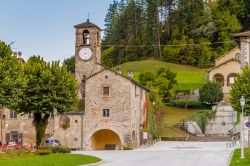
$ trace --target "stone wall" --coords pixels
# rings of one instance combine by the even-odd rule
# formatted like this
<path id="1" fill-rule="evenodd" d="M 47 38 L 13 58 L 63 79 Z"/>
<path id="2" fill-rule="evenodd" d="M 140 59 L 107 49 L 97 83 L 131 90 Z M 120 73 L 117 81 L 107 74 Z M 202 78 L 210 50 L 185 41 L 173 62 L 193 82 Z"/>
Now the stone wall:
<path id="1" fill-rule="evenodd" d="M 66 145 L 72 148 L 77 149 L 81 149 L 82 147 L 83 139 L 82 141 L 83 136 L 82 135 L 83 114 L 70 114 L 68 115 L 57 115 L 53 118 L 49 118 L 49 123 L 46 129 L 46 138 L 54 139 L 58 139 L 62 144 L 62 145 Z M 5 108 L 3 112 L 5 116 L 5 118 L 2 123 L 3 125 L 3 142 L 5 145 L 8 138 L 6 138 L 6 133 L 7 135 L 14 131 L 17 131 L 20 137 L 22 134 L 22 141 L 23 145 L 28 145 L 32 144 L 35 145 L 35 137 L 36 139 L 35 132 L 35 128 L 33 124 L 33 118 L 29 118 L 28 114 L 23 116 L 17 114 L 17 118 L 10 118 L 10 110 L 6 108 Z M 70 124 L 68 128 L 67 129 L 63 129 L 60 125 L 60 120 L 61 116 L 68 116 L 70 120 Z M 14 141 L 11 137 L 9 141 Z"/>
<path id="2" fill-rule="evenodd" d="M 9 109 L 5 108 L 3 111 L 3 115 L 5 115 L 5 118 L 2 122 L 3 130 L 3 142 L 5 145 L 7 141 L 14 141 L 11 136 L 11 132 L 17 131 L 19 137 L 22 137 L 22 143 L 25 145 L 35 144 L 35 128 L 33 124 L 33 118 L 29 118 L 29 116 L 27 115 L 20 116 L 22 115 L 18 113 L 17 118 L 11 118 Z M 53 118 L 49 118 L 49 123 L 45 132 L 47 136 L 49 136 L 53 134 Z"/>
<path id="3" fill-rule="evenodd" d="M 223 65 L 216 68 L 215 68 L 209 72 L 209 80 L 211 81 L 215 81 L 214 78 L 215 75 L 217 74 L 221 74 L 224 78 L 224 82 L 222 86 L 223 88 L 223 93 L 229 93 L 230 89 L 231 89 L 229 84 L 228 86 L 228 81 L 230 74 L 236 73 L 235 74 L 241 73 L 241 66 L 239 62 L 237 61 L 231 61 Z"/>
<path id="4" fill-rule="evenodd" d="M 241 67 L 243 67 L 247 64 L 249 65 L 250 63 L 249 59 L 250 53 L 250 44 L 246 42 L 249 42 L 250 40 L 250 38 L 248 37 L 242 37 L 239 39 L 243 42 L 240 43 L 241 51 L 240 62 L 241 60 Z"/>
<path id="5" fill-rule="evenodd" d="M 241 52 L 241 50 L 237 47 L 233 49 L 228 52 L 224 55 L 220 57 L 215 60 L 215 66 L 221 65 L 222 64 L 231 59 L 236 59 L 236 55 L 240 54 Z"/>
<path id="6" fill-rule="evenodd" d="M 174 97 L 176 101 L 177 100 L 199 100 L 199 89 L 193 89 L 195 90 L 191 90 L 186 92 L 177 92 Z"/>
<path id="7" fill-rule="evenodd" d="M 100 73 L 92 77 L 86 81 L 86 90 L 85 107 L 86 113 L 84 119 L 84 147 L 87 149 L 91 148 L 90 140 L 92 135 L 96 132 L 103 129 L 108 129 L 113 131 L 120 136 L 122 146 L 132 146 L 132 135 L 134 135 L 134 145 L 139 147 L 140 123 L 140 119 L 142 112 L 142 105 L 144 105 L 146 99 L 145 94 L 145 90 L 141 90 L 141 87 L 137 86 L 129 80 L 109 70 L 105 70 Z M 110 117 L 102 117 L 102 109 L 110 109 Z M 110 87 L 110 96 L 104 96 L 103 94 L 103 87 Z"/>
<path id="8" fill-rule="evenodd" d="M 192 121 L 183 121 L 185 122 L 181 123 L 181 128 L 185 130 L 190 133 L 194 134 L 195 135 L 203 134 L 202 130 L 201 129 L 196 122 Z"/>
<path id="9" fill-rule="evenodd" d="M 102 66 L 97 64 L 97 63 L 101 63 L 101 46 L 100 31 L 98 28 L 94 27 L 90 27 L 88 28 L 80 28 L 76 29 L 76 36 L 75 53 L 76 57 L 75 58 L 75 77 L 78 83 L 80 90 L 79 88 L 78 95 L 81 100 L 83 98 L 84 90 L 84 84 L 83 79 L 88 77 L 96 73 L 102 69 L 104 68 Z M 87 60 L 88 61 L 82 60 L 79 56 L 79 51 L 83 48 L 90 48 L 92 51 L 92 55 L 91 59 Z M 88 30 L 90 39 L 89 38 L 90 43 L 88 45 L 84 45 L 83 42 L 83 31 L 86 31 L 84 30 Z"/>
<path id="10" fill-rule="evenodd" d="M 137 147 L 140 145 L 140 140 L 141 140 L 140 136 L 143 129 L 143 127 L 145 123 L 147 115 L 147 110 L 145 109 L 146 99 L 146 91 L 140 87 L 134 84 L 131 84 L 131 91 L 132 89 L 131 96 L 131 135 L 131 142 L 132 146 Z"/>
<path id="11" fill-rule="evenodd" d="M 60 142 L 63 144 L 61 145 L 66 145 L 72 148 L 73 149 L 82 149 L 83 143 L 83 116 L 85 115 L 81 114 L 77 114 L 72 113 L 72 114 L 61 115 L 57 115 L 55 118 L 54 124 L 53 124 L 55 127 L 55 132 L 53 138 L 60 140 Z M 66 116 L 69 117 L 70 121 L 69 125 L 67 128 L 63 128 L 60 124 L 60 119 L 62 116 Z"/>
<path id="12" fill-rule="evenodd" d="M 212 135 L 227 136 L 231 134 L 230 130 L 234 127 L 233 126 L 237 119 L 237 114 L 233 109 L 231 106 L 219 106 L 218 108 L 217 106 L 217 111 L 215 116 L 216 117 L 209 120 L 206 126 L 206 130 L 205 134 L 208 135 Z"/>

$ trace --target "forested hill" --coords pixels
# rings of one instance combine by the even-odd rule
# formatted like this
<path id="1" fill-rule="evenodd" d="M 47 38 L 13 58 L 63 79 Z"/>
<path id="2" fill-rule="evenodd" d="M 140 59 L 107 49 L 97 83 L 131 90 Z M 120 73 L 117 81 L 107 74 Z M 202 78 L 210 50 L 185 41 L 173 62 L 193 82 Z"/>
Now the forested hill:
<path id="1" fill-rule="evenodd" d="M 105 20 L 105 31 L 102 47 L 102 61 L 104 65 L 111 67 L 129 61 L 152 58 L 163 60 L 169 62 L 192 65 L 199 67 L 209 67 L 215 58 L 216 58 L 236 46 L 231 36 L 235 33 L 250 29 L 250 1 L 248 0 L 161 0 L 114 0 L 108 10 Z"/>

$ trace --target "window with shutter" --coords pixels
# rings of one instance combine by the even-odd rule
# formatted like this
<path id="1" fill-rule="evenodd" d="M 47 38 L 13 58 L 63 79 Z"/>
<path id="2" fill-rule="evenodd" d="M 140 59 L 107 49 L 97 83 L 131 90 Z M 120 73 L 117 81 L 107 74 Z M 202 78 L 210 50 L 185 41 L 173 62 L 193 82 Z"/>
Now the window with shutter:
<path id="1" fill-rule="evenodd" d="M 17 113 L 15 111 L 11 110 L 10 111 L 10 118 L 17 118 Z"/>
<path id="2" fill-rule="evenodd" d="M 103 109 L 103 117 L 109 117 L 110 115 L 110 109 Z"/>
<path id="3" fill-rule="evenodd" d="M 103 87 L 103 95 L 105 96 L 109 96 L 109 87 Z"/>

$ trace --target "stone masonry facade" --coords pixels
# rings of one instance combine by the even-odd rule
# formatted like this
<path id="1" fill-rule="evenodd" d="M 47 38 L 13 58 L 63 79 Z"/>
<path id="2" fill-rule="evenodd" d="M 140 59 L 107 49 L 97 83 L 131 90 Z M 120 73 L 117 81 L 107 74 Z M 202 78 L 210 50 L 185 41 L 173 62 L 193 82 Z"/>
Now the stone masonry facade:
<path id="1" fill-rule="evenodd" d="M 120 72 L 108 69 L 100 65 L 101 61 L 101 41 L 100 37 L 101 29 L 89 21 L 75 26 L 76 32 L 76 37 L 75 50 L 76 54 L 75 61 L 75 78 L 79 85 L 78 96 L 85 105 L 84 110 L 79 109 L 77 112 L 70 112 L 64 115 L 56 115 L 49 118 L 49 123 L 46 130 L 46 138 L 59 140 L 64 145 L 66 145 L 73 149 L 80 149 L 95 150 L 99 148 L 108 149 L 120 149 L 124 146 L 139 147 L 147 138 L 145 130 L 148 119 L 148 111 L 146 106 L 147 102 L 147 94 L 149 90 L 144 87 L 133 80 L 131 71 L 128 78 L 120 74 Z M 21 138 L 23 144 L 28 145 L 35 144 L 35 130 L 32 115 L 19 115 L 15 116 L 8 108 L 3 110 L 4 118 L 2 122 L 2 139 L 3 144 Z M 82 48 L 87 48 L 91 50 L 91 57 L 86 60 L 80 58 L 79 53 Z M 88 42 L 84 44 L 84 33 L 87 33 Z"/>

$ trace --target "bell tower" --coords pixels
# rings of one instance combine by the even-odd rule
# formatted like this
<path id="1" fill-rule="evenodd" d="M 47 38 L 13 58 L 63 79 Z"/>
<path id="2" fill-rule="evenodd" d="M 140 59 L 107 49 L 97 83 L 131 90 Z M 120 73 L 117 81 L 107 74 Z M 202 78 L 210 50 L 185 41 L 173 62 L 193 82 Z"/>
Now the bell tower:
<path id="1" fill-rule="evenodd" d="M 75 77 L 77 81 L 80 86 L 79 93 L 79 98 L 82 99 L 84 98 L 84 90 L 85 86 L 84 85 L 85 79 L 89 77 L 99 71 L 100 71 L 102 67 L 98 64 L 101 62 L 101 37 L 100 39 L 101 30 L 98 26 L 92 23 L 88 20 L 85 22 L 74 26 L 76 30 L 75 55 Z"/>

